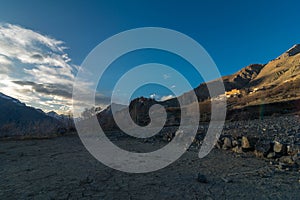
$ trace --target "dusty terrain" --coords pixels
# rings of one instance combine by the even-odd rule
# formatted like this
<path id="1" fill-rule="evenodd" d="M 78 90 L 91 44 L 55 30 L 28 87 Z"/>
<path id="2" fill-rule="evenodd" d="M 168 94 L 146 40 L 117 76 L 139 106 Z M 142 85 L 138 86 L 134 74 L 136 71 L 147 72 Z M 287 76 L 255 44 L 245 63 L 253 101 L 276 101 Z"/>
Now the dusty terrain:
<path id="1" fill-rule="evenodd" d="M 74 135 L 50 139 L 14 141 L 0 141 L 0 199 L 129 199 L 259 199 L 299 199 L 300 193 L 300 174 L 298 170 L 285 171 L 271 165 L 269 160 L 256 158 L 252 153 L 237 154 L 230 151 L 215 149 L 204 159 L 197 158 L 198 149 L 192 148 L 173 164 L 161 170 L 146 174 L 128 174 L 111 169 L 105 166 L 92 157 L 86 150 L 78 137 Z M 126 146 L 143 151 L 148 151 L 165 144 L 159 141 L 146 143 L 139 141 L 137 142 L 127 138 L 120 138 L 118 144 L 122 147 Z M 199 173 L 207 178 L 207 183 L 199 182 L 197 178 Z"/>

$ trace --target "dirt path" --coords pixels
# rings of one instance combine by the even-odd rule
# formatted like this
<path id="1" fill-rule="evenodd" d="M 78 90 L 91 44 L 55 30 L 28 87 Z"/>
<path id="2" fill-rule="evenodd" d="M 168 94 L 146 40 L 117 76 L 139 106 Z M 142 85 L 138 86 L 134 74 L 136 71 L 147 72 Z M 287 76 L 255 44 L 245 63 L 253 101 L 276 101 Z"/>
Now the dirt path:
<path id="1" fill-rule="evenodd" d="M 113 170 L 103 165 L 93 158 L 84 148 L 77 136 L 71 136 L 52 139 L 42 140 L 10 141 L 0 141 L 0 199 L 119 199 L 191 199 L 300 199 L 300 173 L 280 171 L 266 161 L 258 159 L 249 154 L 234 154 L 228 151 L 214 150 L 204 159 L 198 159 L 196 150 L 191 150 L 186 153 L 177 161 L 168 167 L 158 171 L 146 174 L 128 174 Z M 135 143 L 135 147 L 145 150 L 155 148 L 158 144 L 146 143 Z M 206 176 L 208 183 L 202 183 L 197 181 L 198 172 Z M 128 139 L 122 139 L 119 146 L 127 146 L 132 142 Z"/>

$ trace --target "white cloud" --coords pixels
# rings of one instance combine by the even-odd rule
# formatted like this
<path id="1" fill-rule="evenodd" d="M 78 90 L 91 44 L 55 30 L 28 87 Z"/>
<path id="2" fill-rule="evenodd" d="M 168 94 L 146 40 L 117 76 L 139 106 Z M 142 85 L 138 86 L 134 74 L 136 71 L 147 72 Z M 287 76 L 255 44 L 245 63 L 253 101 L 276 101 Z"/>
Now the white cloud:
<path id="1" fill-rule="evenodd" d="M 165 80 L 170 78 L 171 76 L 168 74 L 163 74 L 163 79 L 165 79 Z"/>
<path id="2" fill-rule="evenodd" d="M 61 109 L 66 112 L 70 110 L 72 102 L 71 97 L 72 88 L 75 75 L 75 73 L 81 68 L 71 63 L 71 60 L 65 50 L 67 49 L 62 41 L 53 38 L 19 26 L 10 24 L 0 24 L 0 91 L 8 95 L 19 99 L 27 104 L 46 110 L 53 110 L 58 111 Z M 90 83 L 82 83 L 82 90 L 88 89 Z M 107 99 L 99 94 L 99 101 Z M 75 102 L 79 104 L 81 102 Z"/>
<path id="3" fill-rule="evenodd" d="M 157 95 L 154 93 L 155 94 L 151 94 L 150 97 L 151 99 L 155 99 Z"/>
<path id="4" fill-rule="evenodd" d="M 169 95 L 165 96 L 162 96 L 160 100 L 161 101 L 163 101 L 171 99 L 175 97 L 174 95 Z"/>
<path id="5" fill-rule="evenodd" d="M 3 65 L 10 65 L 13 63 L 5 56 L 0 54 L 0 64 Z"/>
<path id="6" fill-rule="evenodd" d="M 0 74 L 5 74 L 9 72 L 10 71 L 10 67 L 12 63 L 6 56 L 0 54 Z"/>

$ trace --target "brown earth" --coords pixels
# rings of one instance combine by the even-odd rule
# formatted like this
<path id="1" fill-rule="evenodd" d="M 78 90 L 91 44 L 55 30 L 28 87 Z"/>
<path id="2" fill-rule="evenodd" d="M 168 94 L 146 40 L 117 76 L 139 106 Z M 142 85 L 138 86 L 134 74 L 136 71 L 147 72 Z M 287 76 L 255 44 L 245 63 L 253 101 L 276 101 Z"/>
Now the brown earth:
<path id="1" fill-rule="evenodd" d="M 197 158 L 197 149 L 191 149 L 187 152 L 177 161 L 164 169 L 155 172 L 144 174 L 130 174 L 121 172 L 108 168 L 93 158 L 86 150 L 77 136 L 66 136 L 52 139 L 16 141 L 0 141 L 0 199 L 120 199 L 298 199 L 300 195 L 300 173 L 296 171 L 286 171 L 278 169 L 265 160 L 255 158 L 252 153 L 235 154 L 229 151 L 215 149 L 204 159 Z M 115 141 L 119 146 L 146 152 L 165 144 L 157 141 L 146 143 L 123 137 Z M 202 183 L 197 180 L 198 173 L 205 176 L 209 183 Z"/>

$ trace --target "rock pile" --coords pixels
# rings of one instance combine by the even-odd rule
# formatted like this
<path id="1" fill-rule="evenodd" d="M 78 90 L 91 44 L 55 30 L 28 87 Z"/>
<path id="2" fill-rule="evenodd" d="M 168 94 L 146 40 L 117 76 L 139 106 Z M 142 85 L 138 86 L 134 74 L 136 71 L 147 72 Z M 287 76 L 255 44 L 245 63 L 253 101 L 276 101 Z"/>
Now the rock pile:
<path id="1" fill-rule="evenodd" d="M 277 165 L 279 169 L 300 169 L 300 117 L 296 115 L 292 116 L 270 117 L 260 120 L 236 121 L 225 123 L 222 134 L 217 142 L 216 147 L 220 149 L 230 150 L 236 153 L 246 153 L 244 152 L 252 153 L 257 157 L 269 160 L 272 163 Z M 156 140 L 161 140 L 165 142 L 171 142 L 179 131 L 179 126 L 169 126 L 163 128 L 158 134 L 151 138 L 141 139 L 146 143 L 150 142 L 154 144 Z M 201 146 L 209 125 L 204 123 L 199 125 L 197 134 L 195 138 L 192 138 L 193 142 L 190 148 L 199 148 Z M 125 134 L 121 135 L 113 135 L 118 138 L 127 136 Z"/>
<path id="2" fill-rule="evenodd" d="M 263 139 L 256 136 L 250 136 L 234 137 L 230 135 L 223 135 L 219 140 L 217 146 L 215 147 L 227 150 L 231 150 L 237 153 L 249 152 L 253 152 L 257 157 L 268 159 L 272 159 L 278 163 L 278 168 L 287 170 L 294 168 L 300 168 L 300 145 L 295 145 L 283 143 L 279 141 L 272 141 Z"/>

